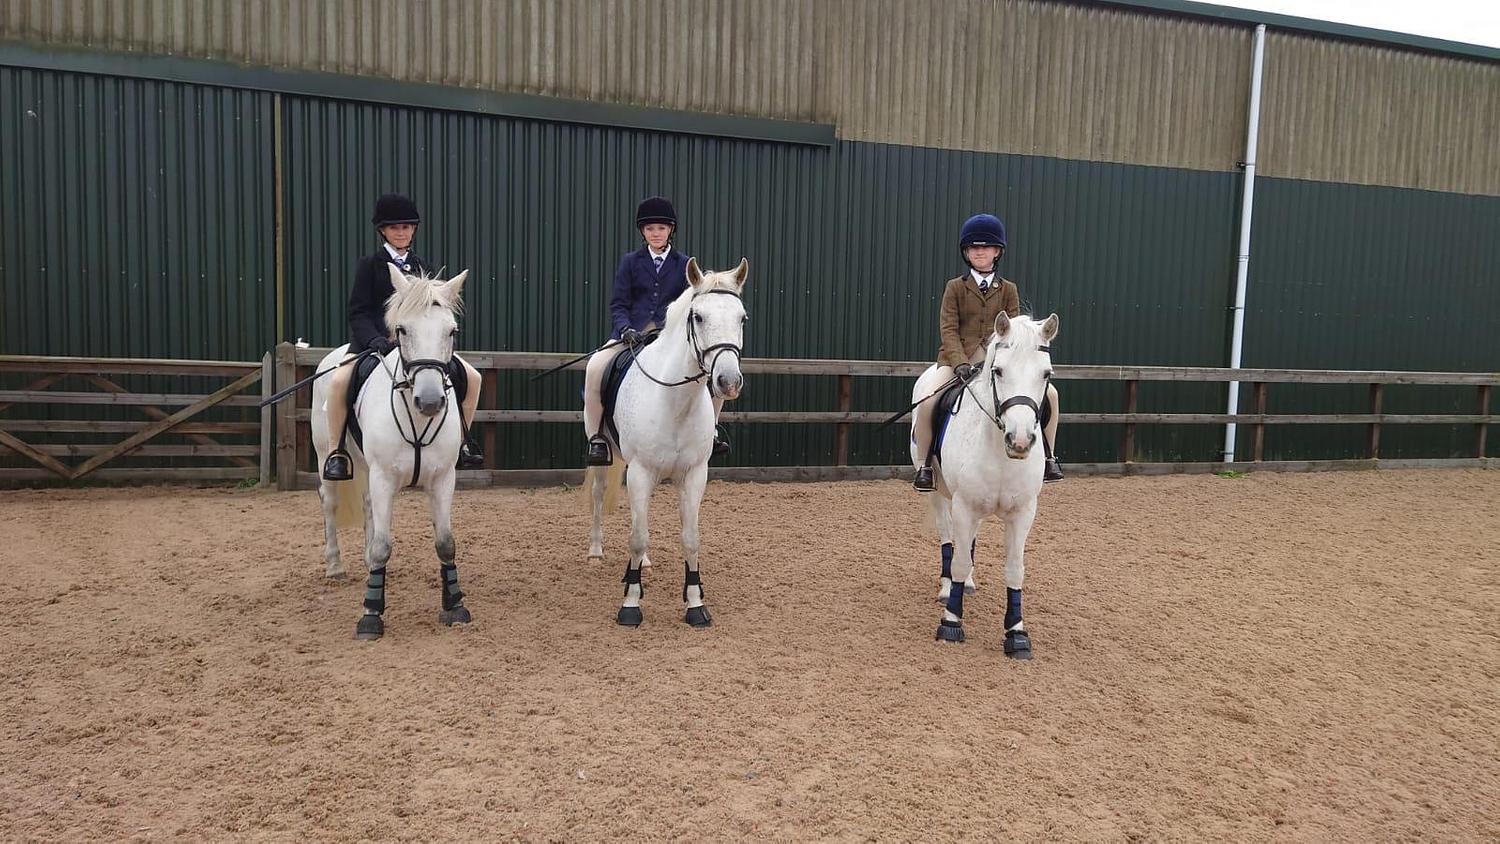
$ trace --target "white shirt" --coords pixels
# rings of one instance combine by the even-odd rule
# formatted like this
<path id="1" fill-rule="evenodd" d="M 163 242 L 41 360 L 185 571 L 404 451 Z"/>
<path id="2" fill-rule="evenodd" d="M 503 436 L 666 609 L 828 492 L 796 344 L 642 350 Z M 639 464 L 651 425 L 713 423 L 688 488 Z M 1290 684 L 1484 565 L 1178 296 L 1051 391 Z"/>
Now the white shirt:
<path id="1" fill-rule="evenodd" d="M 396 249 L 391 246 L 389 242 L 383 244 L 388 254 L 404 267 L 407 263 L 407 255 L 409 255 L 409 251 L 402 253 L 398 253 Z"/>
<path id="2" fill-rule="evenodd" d="M 654 262 L 659 261 L 664 261 L 670 252 L 671 248 L 670 243 L 662 252 L 658 253 L 653 250 L 648 246 L 648 251 Z"/>
<path id="3" fill-rule="evenodd" d="M 993 271 L 988 274 L 982 274 L 971 268 L 971 275 L 982 290 L 986 290 L 996 282 L 994 282 L 995 272 Z"/>

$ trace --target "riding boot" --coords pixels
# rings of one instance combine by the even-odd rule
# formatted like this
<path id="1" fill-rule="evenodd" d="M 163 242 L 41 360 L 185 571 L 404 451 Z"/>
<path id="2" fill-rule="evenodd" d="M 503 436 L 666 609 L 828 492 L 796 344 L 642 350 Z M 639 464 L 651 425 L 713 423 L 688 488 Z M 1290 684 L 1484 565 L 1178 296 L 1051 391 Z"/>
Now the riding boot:
<path id="1" fill-rule="evenodd" d="M 326 458 L 322 471 L 322 479 L 330 481 L 347 481 L 353 479 L 352 466 L 352 460 L 345 448 L 348 429 L 346 420 L 345 426 L 342 430 L 338 445 Z"/>
<path id="2" fill-rule="evenodd" d="M 1043 477 L 1044 483 L 1049 483 L 1062 480 L 1064 477 L 1059 465 L 1053 456 L 1051 446 L 1044 433 L 1042 437 L 1044 449 L 1045 459 Z"/>
<path id="3" fill-rule="evenodd" d="M 721 427 L 716 425 L 711 455 L 713 457 L 721 457 L 730 453 L 731 447 L 729 442 Z"/>
<path id="4" fill-rule="evenodd" d="M 608 442 L 600 433 L 589 438 L 586 453 L 586 465 L 591 466 L 608 466 L 612 464 L 612 456 Z"/>
<path id="5" fill-rule="evenodd" d="M 914 488 L 919 492 L 928 493 L 935 491 L 935 483 L 933 471 L 931 467 L 931 455 L 929 454 L 922 467 L 918 469 L 915 475 L 913 483 Z"/>
<path id="6" fill-rule="evenodd" d="M 473 434 L 472 430 L 461 417 L 461 422 L 464 426 L 463 440 L 457 457 L 456 466 L 461 469 L 482 469 L 484 465 L 484 454 Z"/>

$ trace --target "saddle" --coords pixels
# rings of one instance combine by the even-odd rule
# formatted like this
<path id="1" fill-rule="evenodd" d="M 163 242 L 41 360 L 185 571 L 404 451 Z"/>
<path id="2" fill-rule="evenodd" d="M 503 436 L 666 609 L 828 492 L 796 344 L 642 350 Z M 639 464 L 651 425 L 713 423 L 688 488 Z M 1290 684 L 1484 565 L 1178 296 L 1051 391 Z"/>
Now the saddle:
<path id="1" fill-rule="evenodd" d="M 635 355 L 628 349 L 622 349 L 613 359 L 609 368 L 604 375 L 600 390 L 603 409 L 603 420 L 615 443 L 619 443 L 619 435 L 613 418 L 619 390 L 628 371 L 635 361 Z M 637 351 L 655 340 L 659 336 L 658 332 L 643 335 Z"/>

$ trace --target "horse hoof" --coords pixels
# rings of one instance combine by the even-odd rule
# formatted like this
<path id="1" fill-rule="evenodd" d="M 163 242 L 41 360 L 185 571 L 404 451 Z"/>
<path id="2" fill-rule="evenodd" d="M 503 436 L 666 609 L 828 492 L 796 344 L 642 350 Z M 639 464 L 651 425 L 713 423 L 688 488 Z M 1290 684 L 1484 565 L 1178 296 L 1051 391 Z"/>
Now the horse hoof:
<path id="1" fill-rule="evenodd" d="M 455 624 L 466 624 L 471 622 L 471 615 L 468 609 L 462 606 L 458 606 L 450 610 L 444 610 L 439 612 L 439 619 L 440 623 L 446 626 L 451 626 Z"/>
<path id="2" fill-rule="evenodd" d="M 937 630 L 936 636 L 936 640 L 946 642 L 961 643 L 965 641 L 965 633 L 960 623 L 943 621 Z"/>
<path id="3" fill-rule="evenodd" d="M 587 564 L 601 564 L 606 560 L 602 554 L 590 554 L 587 558 Z"/>
<path id="4" fill-rule="evenodd" d="M 1013 631 L 1005 635 L 1004 651 L 1006 656 L 1018 660 L 1032 660 L 1032 646 L 1028 635 L 1024 632 Z"/>
<path id="5" fill-rule="evenodd" d="M 964 586 L 964 593 L 967 595 L 973 595 L 978 590 L 974 583 L 970 582 L 966 582 Z"/>
<path id="6" fill-rule="evenodd" d="M 617 624 L 623 626 L 637 627 L 641 625 L 643 621 L 643 613 L 639 607 L 622 607 L 619 610 L 617 616 Z"/>
<path id="7" fill-rule="evenodd" d="M 325 572 L 325 578 L 332 581 L 339 582 L 343 582 L 348 580 L 347 572 L 341 569 L 336 571 L 331 571 Z"/>
<path id="8" fill-rule="evenodd" d="M 378 615 L 366 614 L 361 617 L 357 625 L 355 636 L 355 640 L 370 641 L 381 639 L 384 631 L 382 618 Z"/>
<path id="9" fill-rule="evenodd" d="M 688 608 L 685 615 L 685 621 L 691 626 L 697 628 L 709 627 L 712 623 L 712 620 L 706 606 L 693 607 Z"/>

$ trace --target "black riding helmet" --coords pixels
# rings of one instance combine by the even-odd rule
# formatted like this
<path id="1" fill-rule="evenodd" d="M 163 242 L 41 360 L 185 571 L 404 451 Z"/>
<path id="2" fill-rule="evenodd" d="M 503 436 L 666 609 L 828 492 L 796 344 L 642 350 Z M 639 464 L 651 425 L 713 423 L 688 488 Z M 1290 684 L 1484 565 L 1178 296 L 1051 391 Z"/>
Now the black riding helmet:
<path id="1" fill-rule="evenodd" d="M 407 196 L 396 193 L 387 193 L 377 199 L 372 217 L 372 223 L 377 227 L 400 223 L 419 224 L 421 220 L 416 204 Z"/>
<path id="2" fill-rule="evenodd" d="M 646 224 L 659 223 L 677 227 L 677 217 L 673 206 L 670 201 L 663 197 L 653 196 L 642 200 L 638 207 L 636 217 L 636 228 L 641 230 Z"/>

